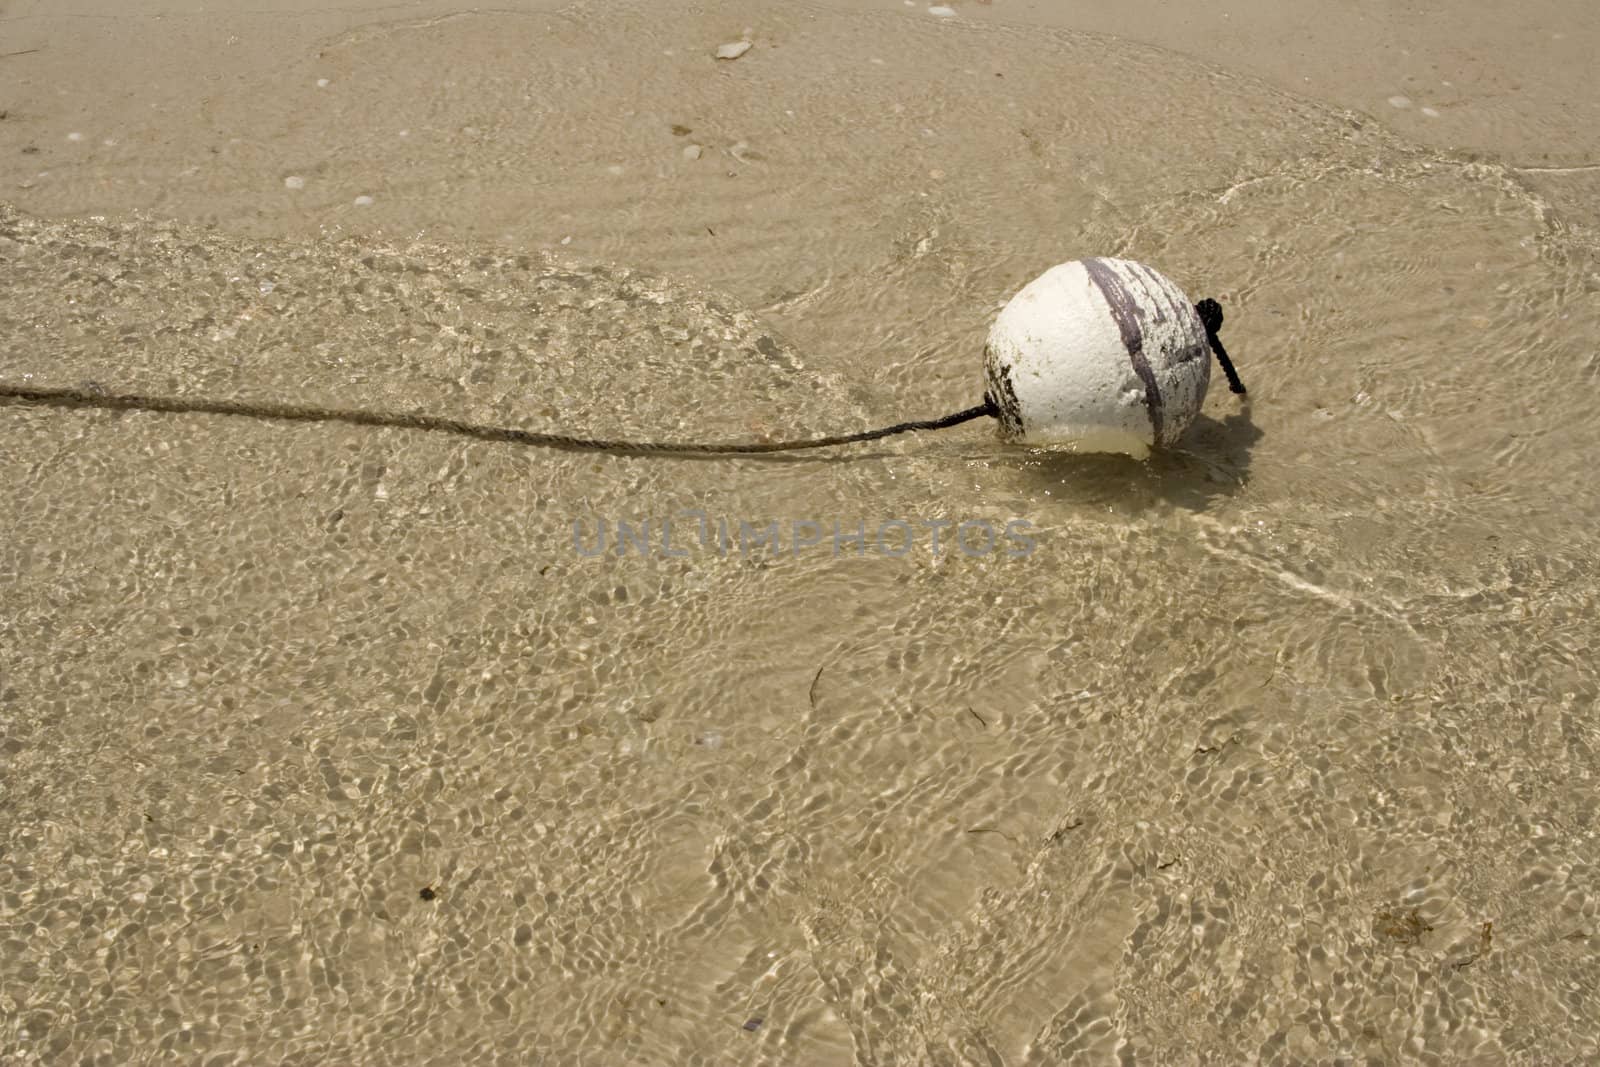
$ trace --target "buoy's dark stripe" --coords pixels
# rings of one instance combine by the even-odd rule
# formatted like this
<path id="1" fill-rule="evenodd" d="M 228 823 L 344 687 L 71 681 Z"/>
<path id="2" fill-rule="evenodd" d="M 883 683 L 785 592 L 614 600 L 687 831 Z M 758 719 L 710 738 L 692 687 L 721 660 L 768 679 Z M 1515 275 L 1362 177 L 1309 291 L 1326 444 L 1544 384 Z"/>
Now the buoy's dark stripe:
<path id="1" fill-rule="evenodd" d="M 988 388 L 986 399 L 995 407 L 995 415 L 1001 425 L 1001 436 L 1007 440 L 1018 440 L 1025 436 L 1020 404 L 1011 377 L 1009 365 L 1005 363 L 997 356 L 992 347 L 985 346 L 985 371 Z"/>
<path id="2" fill-rule="evenodd" d="M 1131 264 L 1143 288 L 1144 301 L 1140 306 L 1145 307 L 1157 323 L 1165 323 L 1169 321 L 1169 312 L 1173 311 L 1173 302 L 1169 287 L 1162 284 L 1161 278 L 1154 269 L 1144 264 Z"/>
<path id="3" fill-rule="evenodd" d="M 1151 312 L 1157 321 L 1165 324 L 1172 323 L 1182 330 L 1190 330 L 1197 322 L 1194 316 L 1194 305 L 1166 279 L 1148 265 L 1138 264 L 1146 285 L 1146 294 L 1150 299 Z M 1170 354 L 1174 363 L 1185 363 L 1197 360 L 1205 361 L 1206 356 L 1203 346 L 1182 345 L 1177 351 Z"/>
<path id="4" fill-rule="evenodd" d="M 1152 426 L 1154 443 L 1161 444 L 1163 439 L 1164 403 L 1155 376 L 1143 349 L 1143 334 L 1138 317 L 1136 304 L 1121 276 L 1111 264 L 1099 258 L 1086 258 L 1082 262 L 1089 276 L 1103 295 L 1117 325 L 1134 371 L 1145 386 L 1146 410 Z"/>
<path id="5" fill-rule="evenodd" d="M 1210 366 L 1205 344 L 1210 335 L 1197 314 L 1197 309 L 1171 282 L 1146 264 L 1124 264 L 1125 269 L 1136 271 L 1142 283 L 1141 299 L 1135 304 L 1157 322 L 1188 334 L 1183 343 L 1162 354 L 1173 364 L 1201 362 L 1199 392 L 1202 400 L 1209 384 Z M 1231 365 L 1227 365 L 1224 357 L 1219 357 L 1224 364 L 1232 383 L 1233 379 Z M 1165 399 L 1163 395 L 1163 418 Z"/>

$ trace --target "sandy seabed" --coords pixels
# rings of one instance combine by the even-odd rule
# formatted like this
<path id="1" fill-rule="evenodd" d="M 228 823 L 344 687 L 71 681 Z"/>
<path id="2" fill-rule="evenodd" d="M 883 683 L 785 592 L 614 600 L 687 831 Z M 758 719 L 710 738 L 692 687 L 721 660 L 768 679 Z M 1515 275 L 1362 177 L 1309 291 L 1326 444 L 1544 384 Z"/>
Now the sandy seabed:
<path id="1" fill-rule="evenodd" d="M 936 416 L 979 401 L 982 341 L 998 306 L 1049 265 L 1084 255 L 1131 256 L 1220 301 L 1249 402 L 1216 387 L 1182 446 L 1143 463 L 1005 447 L 983 423 L 798 459 L 585 455 L 389 428 L 3 403 L 0 421 L 0 1059 L 8 1063 L 548 1063 L 552 1064 L 1579 1063 L 1599 1058 L 1596 863 L 1596 343 L 1600 336 L 1594 8 L 1563 0 L 1515 9 L 1239 4 L 1204 13 L 1153 0 L 1093 11 L 1038 2 L 605 3 L 13 2 L 0 3 L 0 383 L 411 412 L 544 432 L 632 438 L 777 439 Z M 714 536 L 593 554 L 595 529 L 678 528 L 915 529 L 910 552 L 722 544 Z M 931 530 L 1026 522 L 1029 553 L 936 551 Z"/>

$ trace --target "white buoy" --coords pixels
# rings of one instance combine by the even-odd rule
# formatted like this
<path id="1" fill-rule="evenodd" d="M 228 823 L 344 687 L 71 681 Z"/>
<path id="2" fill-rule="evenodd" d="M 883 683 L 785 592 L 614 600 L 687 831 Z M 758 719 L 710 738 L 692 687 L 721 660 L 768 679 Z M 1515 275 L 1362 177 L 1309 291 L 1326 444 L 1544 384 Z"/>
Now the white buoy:
<path id="1" fill-rule="evenodd" d="M 1151 449 L 1173 445 L 1197 416 L 1209 385 L 1210 363 L 1207 332 L 1192 303 L 1174 282 L 1146 265 L 1114 258 L 1090 258 L 1057 265 L 1020 290 L 1000 313 L 991 330 L 985 352 L 985 373 L 1004 439 L 1031 446 L 1090 452 L 1121 452 L 1142 460 Z"/>

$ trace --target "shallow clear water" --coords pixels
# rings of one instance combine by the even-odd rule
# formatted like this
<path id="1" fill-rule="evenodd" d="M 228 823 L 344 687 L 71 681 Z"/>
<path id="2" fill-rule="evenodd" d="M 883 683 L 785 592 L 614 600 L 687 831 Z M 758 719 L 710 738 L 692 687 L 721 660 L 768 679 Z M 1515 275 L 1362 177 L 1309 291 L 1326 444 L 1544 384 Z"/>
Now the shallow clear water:
<path id="1" fill-rule="evenodd" d="M 1182 450 L 1150 461 L 1036 454 L 999 445 L 985 424 L 802 458 L 697 460 L 576 455 L 391 430 L 0 406 L 0 754 L 0 1042 L 16 1062 L 547 1062 L 551 1063 L 1578 1062 L 1598 1056 L 1597 985 L 1594 391 L 1600 282 L 1592 236 L 1504 167 L 1417 148 L 1367 121 L 1143 45 L 1039 29 L 762 4 L 694 10 L 627 4 L 530 14 L 466 13 L 339 26 L 262 20 L 278 50 L 196 102 L 180 76 L 120 105 L 0 210 L 0 380 L 422 412 L 544 430 L 640 438 L 783 438 L 939 415 L 978 402 L 982 338 L 998 305 L 1053 262 L 1095 253 L 1139 258 L 1228 309 L 1224 336 L 1252 393 L 1248 406 L 1218 387 Z M 1031 552 L 941 550 L 929 524 L 1026 522 Z M 652 524 L 653 549 L 586 555 L 620 521 Z M 779 551 L 737 547 L 739 523 L 780 526 Z M 873 535 L 898 520 L 915 532 L 904 556 L 881 552 Z M 733 63 L 710 57 L 748 25 L 755 47 Z M 794 523 L 815 523 L 820 545 L 795 548 Z"/>

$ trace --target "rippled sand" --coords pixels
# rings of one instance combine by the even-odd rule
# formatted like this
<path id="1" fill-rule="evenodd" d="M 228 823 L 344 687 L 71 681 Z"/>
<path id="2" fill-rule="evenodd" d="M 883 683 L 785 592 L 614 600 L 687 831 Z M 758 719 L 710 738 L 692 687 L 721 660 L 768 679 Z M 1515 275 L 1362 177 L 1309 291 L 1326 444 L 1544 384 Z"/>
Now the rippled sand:
<path id="1" fill-rule="evenodd" d="M 1145 463 L 1008 449 L 984 423 L 825 454 L 773 459 L 633 458 L 536 450 L 398 430 L 3 404 L 0 427 L 0 1058 L 7 1062 L 837 1064 L 1586 1062 L 1599 1056 L 1595 631 L 1600 271 L 1582 160 L 1471 152 L 1152 44 L 1009 20 L 1003 0 L 940 17 L 887 4 L 611 4 L 477 13 L 443 3 L 329 11 L 285 0 L 234 13 L 0 10 L 24 54 L 0 59 L 0 382 L 418 412 L 534 429 L 633 438 L 775 439 L 941 415 L 979 401 L 981 343 L 997 306 L 1053 262 L 1093 253 L 1140 258 L 1228 309 L 1224 336 L 1251 391 L 1248 405 L 1218 386 L 1182 449 Z M 952 545 L 959 524 L 1023 524 L 1032 549 Z M 740 547 L 741 527 L 780 526 L 777 546 Z M 913 542 L 898 556 L 877 540 L 900 521 Z M 616 551 L 619 522 L 653 539 Z"/>

